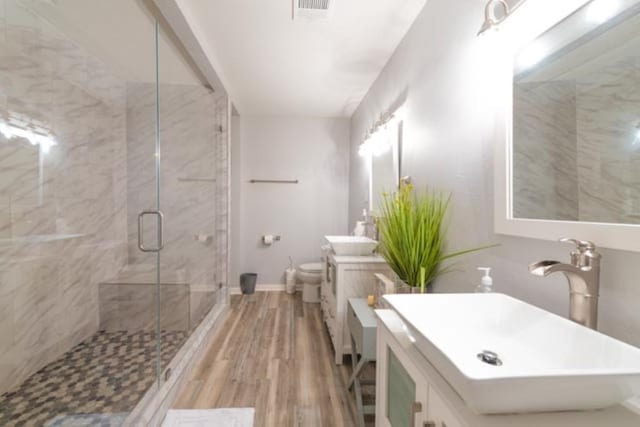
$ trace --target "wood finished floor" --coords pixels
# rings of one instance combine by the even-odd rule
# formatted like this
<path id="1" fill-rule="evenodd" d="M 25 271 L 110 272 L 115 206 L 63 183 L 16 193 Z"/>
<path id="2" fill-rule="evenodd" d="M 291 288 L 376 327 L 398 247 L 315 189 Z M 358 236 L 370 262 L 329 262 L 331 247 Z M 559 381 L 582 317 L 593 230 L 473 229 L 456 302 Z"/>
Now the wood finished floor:
<path id="1" fill-rule="evenodd" d="M 181 391 L 173 408 L 180 409 L 197 409 L 243 407 L 255 407 L 255 426 L 355 426 L 355 405 L 353 394 L 347 391 L 346 386 L 351 369 L 347 359 L 345 365 L 337 366 L 333 363 L 333 352 L 331 342 L 323 323 L 319 304 L 304 304 L 299 294 L 292 296 L 282 292 L 266 292 L 248 296 L 236 296 L 232 298 L 230 315 L 221 331 L 214 339 Z M 373 425 L 372 419 L 367 419 L 369 425 Z"/>

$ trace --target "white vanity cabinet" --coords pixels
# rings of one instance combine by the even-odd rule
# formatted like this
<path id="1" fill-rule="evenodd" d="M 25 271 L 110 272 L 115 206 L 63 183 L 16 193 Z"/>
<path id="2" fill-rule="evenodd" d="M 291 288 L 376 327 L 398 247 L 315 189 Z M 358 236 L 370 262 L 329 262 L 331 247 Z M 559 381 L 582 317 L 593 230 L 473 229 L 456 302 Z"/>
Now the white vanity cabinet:
<path id="1" fill-rule="evenodd" d="M 321 298 L 321 307 L 324 321 L 329 332 L 335 353 L 335 363 L 339 365 L 343 364 L 343 354 L 350 354 L 351 349 L 349 329 L 347 323 L 348 298 L 367 298 L 367 296 L 376 294 L 377 281 L 375 274 L 379 273 L 391 275 L 391 271 L 383 258 L 377 255 L 371 256 L 337 256 L 331 253 L 325 253 L 322 275 Z"/>
<path id="2" fill-rule="evenodd" d="M 468 426 L 455 416 L 453 411 L 430 383 L 429 379 L 410 358 L 405 346 L 411 343 L 410 340 L 404 343 L 394 337 L 390 329 L 379 319 L 377 341 L 376 404 L 376 427 L 404 427 L 409 426 L 432 427 L 459 427 Z M 388 311 L 381 309 L 378 313 Z"/>
<path id="3" fill-rule="evenodd" d="M 376 413 L 376 427 L 538 427 L 542 426 L 549 427 L 636 427 L 640 425 L 640 414 L 622 405 L 596 411 L 501 415 L 478 415 L 470 409 L 433 366 L 416 348 L 413 339 L 397 314 L 392 310 L 376 310 L 377 318 Z"/>
<path id="4" fill-rule="evenodd" d="M 426 413 L 429 420 L 425 425 L 425 427 L 462 427 L 467 425 L 456 417 L 454 413 L 440 396 L 434 387 L 429 387 L 428 403 Z"/>

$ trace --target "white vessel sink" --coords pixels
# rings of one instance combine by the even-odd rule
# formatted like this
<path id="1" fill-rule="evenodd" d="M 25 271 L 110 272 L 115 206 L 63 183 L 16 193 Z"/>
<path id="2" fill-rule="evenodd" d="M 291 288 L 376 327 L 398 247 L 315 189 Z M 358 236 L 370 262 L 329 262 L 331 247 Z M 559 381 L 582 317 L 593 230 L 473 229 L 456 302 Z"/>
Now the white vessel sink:
<path id="1" fill-rule="evenodd" d="M 372 254 L 378 245 L 377 241 L 366 237 L 352 236 L 325 236 L 325 238 L 330 244 L 335 254 L 339 256 L 366 256 Z"/>
<path id="2" fill-rule="evenodd" d="M 472 409 L 481 414 L 517 413 L 600 409 L 620 403 L 640 393 L 640 349 L 634 347 L 518 300 L 502 294 L 432 294 L 428 295 L 386 295 L 385 299 L 399 315 L 407 327 L 408 334 L 419 350 L 442 375 Z M 477 355 L 485 350 L 496 352 L 502 364 L 495 366 L 480 360 Z"/>

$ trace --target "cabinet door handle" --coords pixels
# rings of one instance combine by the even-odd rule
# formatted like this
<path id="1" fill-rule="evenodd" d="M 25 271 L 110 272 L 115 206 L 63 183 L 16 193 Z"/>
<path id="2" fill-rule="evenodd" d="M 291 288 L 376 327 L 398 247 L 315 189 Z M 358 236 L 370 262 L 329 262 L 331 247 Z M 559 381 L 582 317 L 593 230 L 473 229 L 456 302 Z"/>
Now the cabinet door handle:
<path id="1" fill-rule="evenodd" d="M 421 402 L 413 402 L 411 405 L 410 410 L 411 410 L 410 414 L 411 426 L 415 426 L 416 419 L 416 415 L 421 412 L 422 412 L 422 406 Z"/>

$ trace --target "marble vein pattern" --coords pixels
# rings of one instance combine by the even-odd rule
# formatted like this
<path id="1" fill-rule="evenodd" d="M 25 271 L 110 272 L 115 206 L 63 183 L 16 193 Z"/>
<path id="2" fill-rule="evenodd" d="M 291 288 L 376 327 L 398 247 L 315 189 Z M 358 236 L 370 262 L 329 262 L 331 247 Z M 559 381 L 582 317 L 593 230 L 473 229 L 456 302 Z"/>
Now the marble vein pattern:
<path id="1" fill-rule="evenodd" d="M 217 182 L 217 156 L 221 142 L 216 114 L 216 97 L 204 87 L 170 84 L 160 84 L 160 111 L 161 167 L 159 205 L 156 196 L 155 148 L 154 144 L 155 120 L 150 120 L 155 113 L 155 85 L 132 83 L 128 85 L 127 125 L 129 141 L 127 154 L 128 170 L 128 202 L 129 264 L 153 264 L 154 256 L 139 252 L 137 245 L 137 214 L 143 210 L 153 210 L 159 206 L 165 217 L 165 231 L 161 265 L 162 275 L 181 271 L 189 283 L 215 291 L 216 278 L 215 263 L 216 250 Z M 152 218 L 145 223 L 144 238 L 149 245 L 155 245 L 154 232 L 156 225 Z M 224 170 L 218 173 L 221 177 L 227 174 Z"/>
<path id="2" fill-rule="evenodd" d="M 110 331 L 121 329 L 133 332 L 147 330 L 158 310 L 140 281 L 123 282 L 131 270 L 154 270 L 159 256 L 140 252 L 137 247 L 137 214 L 144 209 L 162 209 L 165 214 L 165 247 L 161 255 L 162 309 L 161 322 L 168 330 L 191 331 L 216 302 L 220 286 L 225 287 L 228 255 L 229 152 L 228 147 L 228 99 L 201 86 L 160 83 L 160 127 L 161 153 L 156 153 L 156 102 L 155 83 L 127 81 L 78 43 L 43 18 L 33 13 L 22 0 L 0 0 L 0 126 L 24 120 L 50 132 L 57 143 L 47 150 L 32 141 L 0 132 L 0 394 L 16 388 L 28 377 L 104 327 Z M 156 197 L 156 155 L 162 155 L 160 205 Z M 155 225 L 151 218 L 145 218 L 145 243 L 153 245 Z M 179 277 L 179 281 L 163 281 L 165 277 Z M 99 284 L 111 287 L 112 295 Z"/>
<path id="3" fill-rule="evenodd" d="M 640 80 L 640 37 L 630 37 L 625 44 L 601 53 L 559 77 L 537 79 L 535 73 L 524 81 L 516 82 L 514 93 L 514 215 L 519 218 L 527 218 L 634 224 L 640 223 Z"/>
<path id="4" fill-rule="evenodd" d="M 230 220 L 229 216 L 230 196 L 230 171 L 231 167 L 230 150 L 230 136 L 229 132 L 230 122 L 230 111 L 229 100 L 226 95 L 216 96 L 215 104 L 216 122 L 217 126 L 216 133 L 215 202 L 215 254 L 216 282 L 219 287 L 227 286 L 228 282 L 229 255 L 229 238 Z"/>
<path id="5" fill-rule="evenodd" d="M 217 95 L 201 86 L 161 83 L 159 92 L 161 169 L 159 199 L 156 195 L 155 144 L 155 120 L 156 98 L 155 85 L 147 83 L 128 83 L 127 88 L 127 140 L 128 271 L 155 271 L 155 254 L 141 253 L 137 246 L 137 216 L 140 211 L 160 209 L 164 215 L 164 248 L 161 254 L 160 273 L 161 283 L 160 322 L 169 328 L 192 330 L 218 300 L 219 285 L 226 286 L 227 257 L 228 153 L 228 137 L 226 126 L 228 101 L 226 95 Z M 101 285 L 101 325 L 109 330 L 120 328 L 135 330 L 150 327 L 152 318 L 148 309 L 153 302 L 139 285 L 154 283 L 156 278 L 133 277 L 125 272 L 110 282 L 118 282 L 120 296 L 110 296 L 107 285 Z M 152 217 L 144 222 L 143 236 L 146 245 L 155 245 L 156 224 Z M 138 296 L 132 299 L 141 303 L 136 304 L 122 297 L 123 292 Z"/>
<path id="6" fill-rule="evenodd" d="M 98 327 L 98 283 L 122 268 L 127 259 L 126 198 L 126 87 L 100 60 L 90 55 L 45 20 L 32 13 L 19 0 L 0 1 L 4 14 L 0 22 L 0 121 L 5 132 L 0 132 L 0 393 L 14 388 L 30 375 L 97 331 Z M 49 131 L 57 143 L 47 151 L 28 138 L 11 136 L 6 130 L 8 125 L 27 122 Z"/>
<path id="7" fill-rule="evenodd" d="M 612 223 L 640 223 L 640 139 L 637 134 L 640 123 L 640 56 L 637 52 L 640 47 L 640 42 L 635 42 L 636 55 L 620 58 L 580 77 L 577 88 L 577 115 L 579 148 L 578 157 L 578 170 L 580 186 L 579 199 L 579 215 L 581 220 Z"/>
<path id="8" fill-rule="evenodd" d="M 516 84 L 514 95 L 514 124 L 513 171 L 514 213 L 516 218 L 525 218 L 567 220 L 578 220 L 578 189 L 575 82 L 553 81 Z"/>

